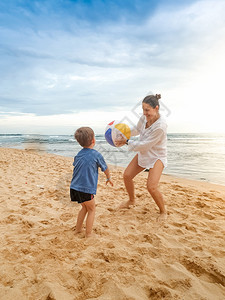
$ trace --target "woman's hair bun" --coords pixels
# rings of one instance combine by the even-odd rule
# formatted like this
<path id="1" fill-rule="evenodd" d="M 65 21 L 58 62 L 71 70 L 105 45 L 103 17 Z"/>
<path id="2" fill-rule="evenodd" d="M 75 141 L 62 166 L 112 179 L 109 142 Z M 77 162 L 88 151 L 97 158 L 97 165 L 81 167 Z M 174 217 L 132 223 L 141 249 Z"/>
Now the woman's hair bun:
<path id="1" fill-rule="evenodd" d="M 156 94 L 155 96 L 158 100 L 161 99 L 161 94 Z"/>

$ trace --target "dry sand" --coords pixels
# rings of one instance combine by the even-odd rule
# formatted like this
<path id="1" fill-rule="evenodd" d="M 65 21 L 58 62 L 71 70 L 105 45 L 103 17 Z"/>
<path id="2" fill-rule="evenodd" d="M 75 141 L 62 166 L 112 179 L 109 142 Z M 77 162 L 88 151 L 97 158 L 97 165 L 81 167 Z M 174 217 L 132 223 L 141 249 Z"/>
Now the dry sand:
<path id="1" fill-rule="evenodd" d="M 165 175 L 161 178 L 160 188 L 166 198 L 169 215 L 166 223 L 160 224 L 155 221 L 158 213 L 156 206 L 146 190 L 146 171 L 135 178 L 137 202 L 136 206 L 127 210 L 116 210 L 120 203 L 127 199 L 122 179 L 122 168 L 114 168 L 112 172 L 114 187 L 106 187 L 104 174 L 100 174 L 96 199 L 97 211 L 94 227 L 94 237 L 85 240 L 82 234 L 75 236 L 74 229 L 77 214 L 80 208 L 79 204 L 71 203 L 69 197 L 69 186 L 73 167 L 72 163 L 73 159 L 30 151 L 0 148 L 1 181 L 0 194 L 1 223 L 0 230 L 1 247 L 0 280 L 0 299 L 33 300 L 73 300 L 93 299 L 104 300 L 190 299 L 225 299 L 225 187 L 201 182 L 185 180 Z"/>

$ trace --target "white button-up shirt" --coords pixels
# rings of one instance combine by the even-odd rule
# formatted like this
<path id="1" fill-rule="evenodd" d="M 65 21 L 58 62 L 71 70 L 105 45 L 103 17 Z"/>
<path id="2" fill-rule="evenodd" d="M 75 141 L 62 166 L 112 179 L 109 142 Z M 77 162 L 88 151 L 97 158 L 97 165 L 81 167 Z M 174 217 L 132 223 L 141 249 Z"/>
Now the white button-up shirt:
<path id="1" fill-rule="evenodd" d="M 165 168 L 167 165 L 167 125 L 165 120 L 161 117 L 149 127 L 145 129 L 147 120 L 145 116 L 143 115 L 138 122 L 137 127 L 131 130 L 131 136 L 141 135 L 140 136 L 138 141 L 128 140 L 128 151 L 138 151 L 138 165 L 144 168 L 153 168 L 156 161 L 161 160 Z"/>

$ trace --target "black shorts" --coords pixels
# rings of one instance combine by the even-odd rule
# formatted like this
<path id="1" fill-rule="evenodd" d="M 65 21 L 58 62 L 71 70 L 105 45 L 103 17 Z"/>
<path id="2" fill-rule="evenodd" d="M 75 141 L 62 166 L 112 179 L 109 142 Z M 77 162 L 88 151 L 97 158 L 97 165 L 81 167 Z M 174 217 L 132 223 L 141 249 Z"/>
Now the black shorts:
<path id="1" fill-rule="evenodd" d="M 71 201 L 75 201 L 79 203 L 83 203 L 83 202 L 92 200 L 94 197 L 94 195 L 92 194 L 90 194 L 79 191 L 72 189 L 70 189 L 70 195 Z"/>

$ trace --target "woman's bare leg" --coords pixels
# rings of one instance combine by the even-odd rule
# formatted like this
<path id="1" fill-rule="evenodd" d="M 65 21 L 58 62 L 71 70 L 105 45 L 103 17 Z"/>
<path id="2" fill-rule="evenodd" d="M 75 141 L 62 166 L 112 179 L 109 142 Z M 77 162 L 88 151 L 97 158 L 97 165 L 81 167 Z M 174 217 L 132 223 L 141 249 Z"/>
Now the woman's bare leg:
<path id="1" fill-rule="evenodd" d="M 162 162 L 159 160 L 157 160 L 153 168 L 150 169 L 149 172 L 147 183 L 147 188 L 149 192 L 154 200 L 158 207 L 160 212 L 160 217 L 159 215 L 158 220 L 165 220 L 167 216 L 167 212 L 165 206 L 165 202 L 162 193 L 159 191 L 158 186 L 161 175 L 164 167 Z"/>
<path id="2" fill-rule="evenodd" d="M 134 187 L 133 178 L 139 173 L 145 169 L 141 167 L 138 164 L 138 155 L 135 155 L 135 156 L 125 170 L 123 175 L 124 181 L 125 186 L 128 193 L 129 199 L 127 202 L 121 204 L 120 208 L 129 208 L 130 205 L 134 205 L 135 204 Z"/>

